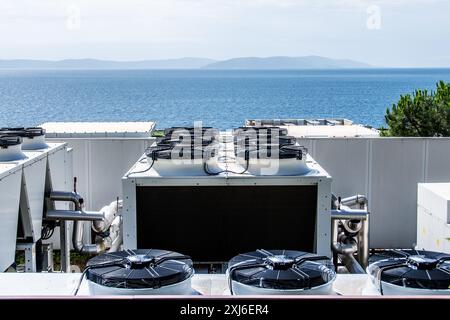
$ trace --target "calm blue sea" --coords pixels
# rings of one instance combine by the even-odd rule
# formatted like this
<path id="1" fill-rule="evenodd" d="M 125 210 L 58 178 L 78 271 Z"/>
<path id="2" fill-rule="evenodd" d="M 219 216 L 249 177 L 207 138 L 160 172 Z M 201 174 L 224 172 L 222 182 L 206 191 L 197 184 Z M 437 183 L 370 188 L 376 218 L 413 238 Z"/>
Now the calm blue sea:
<path id="1" fill-rule="evenodd" d="M 450 81 L 450 69 L 377 69 L 373 70 L 293 71 L 214 71 L 210 70 L 182 71 L 14 71 L 0 71 L 0 126 L 36 125 L 48 121 L 137 121 L 156 120 L 159 128 L 176 125 L 192 125 L 194 120 L 202 120 L 204 124 L 224 129 L 242 125 L 246 118 L 304 118 L 343 117 L 361 123 L 378 127 L 383 125 L 385 109 L 398 100 L 401 94 L 409 93 L 418 88 L 432 89 L 439 80 Z"/>

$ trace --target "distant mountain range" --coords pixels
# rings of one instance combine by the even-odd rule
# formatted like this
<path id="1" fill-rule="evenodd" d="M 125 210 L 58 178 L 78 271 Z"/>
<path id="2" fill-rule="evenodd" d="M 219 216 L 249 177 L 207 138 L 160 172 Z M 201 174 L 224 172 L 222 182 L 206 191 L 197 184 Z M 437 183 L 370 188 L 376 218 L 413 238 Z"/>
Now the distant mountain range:
<path id="1" fill-rule="evenodd" d="M 317 56 L 293 57 L 284 57 L 281 56 L 275 57 L 262 58 L 254 57 L 236 58 L 209 64 L 203 68 L 210 69 L 254 69 L 252 70 L 261 69 L 270 69 L 274 70 L 279 69 L 325 69 L 348 68 L 368 68 L 370 65 L 360 62 L 344 59 L 334 59 Z"/>
<path id="2" fill-rule="evenodd" d="M 181 58 L 179 59 L 155 60 L 129 61 L 116 61 L 92 59 L 69 59 L 57 61 L 39 60 L 0 60 L 0 68 L 17 69 L 198 69 L 217 61 L 211 59 L 197 58 Z"/>
<path id="3" fill-rule="evenodd" d="M 0 69 L 135 69 L 203 69 L 226 70 L 271 70 L 294 69 L 333 69 L 356 68 L 367 68 L 372 67 L 368 64 L 346 59 L 334 59 L 317 56 L 291 57 L 284 57 L 280 56 L 263 58 L 255 57 L 249 57 L 235 58 L 223 61 L 201 58 L 187 58 L 160 60 L 122 61 L 117 61 L 90 59 L 69 59 L 57 61 L 39 60 L 0 60 Z"/>

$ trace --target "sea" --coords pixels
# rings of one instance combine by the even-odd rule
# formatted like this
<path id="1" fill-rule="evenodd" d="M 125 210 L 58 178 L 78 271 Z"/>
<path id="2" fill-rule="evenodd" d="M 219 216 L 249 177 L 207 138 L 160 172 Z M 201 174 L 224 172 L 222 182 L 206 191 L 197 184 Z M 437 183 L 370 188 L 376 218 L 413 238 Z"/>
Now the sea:
<path id="1" fill-rule="evenodd" d="M 194 121 L 202 121 L 203 125 L 226 129 L 243 125 L 246 119 L 257 119 L 346 118 L 358 123 L 378 128 L 385 125 L 384 114 L 403 94 L 411 94 L 417 89 L 433 90 L 439 80 L 450 82 L 450 69 L 364 69 L 360 70 L 285 70 L 281 71 L 162 70 L 0 70 L 0 126 L 33 126 L 52 121 L 156 121 L 158 128 L 186 125 L 193 125 Z"/>

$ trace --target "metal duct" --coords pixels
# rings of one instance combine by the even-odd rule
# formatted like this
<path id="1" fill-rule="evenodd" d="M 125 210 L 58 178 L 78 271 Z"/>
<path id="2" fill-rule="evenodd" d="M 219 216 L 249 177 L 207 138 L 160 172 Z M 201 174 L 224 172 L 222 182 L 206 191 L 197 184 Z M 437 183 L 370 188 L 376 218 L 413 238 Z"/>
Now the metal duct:
<path id="1" fill-rule="evenodd" d="M 82 221 L 98 221 L 104 219 L 104 214 L 101 212 L 92 212 L 90 211 L 84 212 L 80 209 L 83 203 L 83 198 L 75 192 L 52 191 L 49 196 L 50 200 L 57 201 L 69 201 L 74 203 L 75 207 L 75 211 L 69 210 L 51 210 L 47 211 L 46 218 L 56 220 L 67 220 L 74 221 L 72 240 L 73 246 L 76 251 L 80 253 L 97 254 L 105 251 L 105 247 L 103 243 L 97 244 L 83 244 L 83 225 Z"/>
<path id="2" fill-rule="evenodd" d="M 98 244 L 84 244 L 83 241 L 83 222 L 81 221 L 76 221 L 78 220 L 74 221 L 72 241 L 74 249 L 78 252 L 80 253 L 89 254 L 96 254 L 104 252 L 106 248 L 102 242 Z"/>
<path id="3" fill-rule="evenodd" d="M 359 205 L 361 209 L 366 208 L 368 203 L 368 200 L 366 196 L 364 195 L 355 195 L 353 196 L 341 199 L 340 204 L 348 206 Z"/>

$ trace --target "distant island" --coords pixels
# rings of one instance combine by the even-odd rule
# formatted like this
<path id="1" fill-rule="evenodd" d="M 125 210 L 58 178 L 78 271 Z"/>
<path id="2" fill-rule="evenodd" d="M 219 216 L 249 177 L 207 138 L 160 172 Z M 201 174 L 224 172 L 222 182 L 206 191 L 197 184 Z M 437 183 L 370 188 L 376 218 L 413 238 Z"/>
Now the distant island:
<path id="1" fill-rule="evenodd" d="M 341 69 L 364 68 L 370 68 L 371 65 L 361 62 L 345 59 L 335 59 L 317 56 L 291 57 L 281 56 L 264 58 L 256 57 L 246 57 L 236 58 L 220 61 L 203 58 L 188 58 L 157 60 L 127 61 L 97 60 L 99 59 L 69 59 L 56 61 L 42 60 L 28 60 L 24 59 L 10 60 L 0 60 L 0 69 L 101 69 L 105 70 L 130 69 L 134 70 L 145 69 L 199 69 L 222 70 L 264 70 L 321 69 Z"/>
<path id="2" fill-rule="evenodd" d="M 209 64 L 203 67 L 206 69 L 227 69 L 225 70 L 250 69 L 256 70 L 258 69 L 269 70 L 292 69 L 331 69 L 354 68 L 367 68 L 372 67 L 368 64 L 346 59 L 334 59 L 318 56 L 288 57 L 280 56 L 276 57 L 260 58 L 256 57 L 236 58 Z"/>

